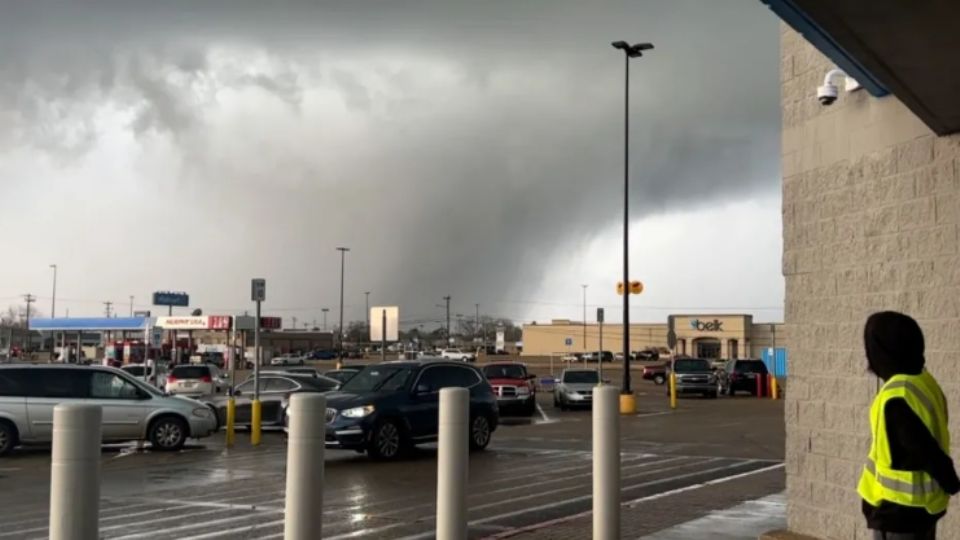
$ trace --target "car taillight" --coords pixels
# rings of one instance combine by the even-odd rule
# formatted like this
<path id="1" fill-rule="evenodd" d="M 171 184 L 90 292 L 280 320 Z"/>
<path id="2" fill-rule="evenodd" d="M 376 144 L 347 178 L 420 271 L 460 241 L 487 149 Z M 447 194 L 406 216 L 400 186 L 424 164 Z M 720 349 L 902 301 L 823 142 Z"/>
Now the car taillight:
<path id="1" fill-rule="evenodd" d="M 171 375 L 168 375 L 167 378 L 167 382 L 169 383 L 173 383 L 177 381 L 177 378 Z"/>
<path id="2" fill-rule="evenodd" d="M 203 375 L 205 376 L 201 376 L 200 381 L 205 383 L 209 383 L 212 382 L 212 377 L 209 375 Z"/>

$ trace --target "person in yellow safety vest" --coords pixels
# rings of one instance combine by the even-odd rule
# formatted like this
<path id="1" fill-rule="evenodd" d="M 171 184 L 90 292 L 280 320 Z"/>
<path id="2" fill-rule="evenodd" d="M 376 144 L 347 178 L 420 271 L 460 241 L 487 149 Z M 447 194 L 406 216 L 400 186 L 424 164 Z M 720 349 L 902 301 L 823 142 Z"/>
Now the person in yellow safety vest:
<path id="1" fill-rule="evenodd" d="M 923 333 L 915 320 L 905 314 L 894 312 L 880 312 L 870 316 L 865 324 L 864 339 L 869 369 L 884 381 L 870 408 L 871 445 L 868 458 L 862 469 L 858 491 L 863 500 L 862 511 L 875 539 L 894 540 L 935 539 L 937 521 L 944 516 L 950 496 L 960 491 L 960 483 L 951 458 L 948 454 L 950 448 L 946 399 L 936 380 L 925 368 Z"/>

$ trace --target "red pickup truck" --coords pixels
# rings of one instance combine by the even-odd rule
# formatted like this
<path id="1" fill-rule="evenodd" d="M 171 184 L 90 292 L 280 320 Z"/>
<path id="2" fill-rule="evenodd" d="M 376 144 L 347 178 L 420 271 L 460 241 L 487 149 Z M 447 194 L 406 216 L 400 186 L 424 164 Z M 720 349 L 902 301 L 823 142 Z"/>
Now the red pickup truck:
<path id="1" fill-rule="evenodd" d="M 667 363 L 659 363 L 644 366 L 642 373 L 642 378 L 645 380 L 651 380 L 658 385 L 662 385 L 666 382 L 667 374 Z"/>
<path id="2" fill-rule="evenodd" d="M 513 362 L 497 362 L 483 366 L 483 372 L 493 389 L 501 415 L 515 413 L 530 416 L 536 412 L 536 399 L 535 376 L 528 373 L 525 364 Z"/>

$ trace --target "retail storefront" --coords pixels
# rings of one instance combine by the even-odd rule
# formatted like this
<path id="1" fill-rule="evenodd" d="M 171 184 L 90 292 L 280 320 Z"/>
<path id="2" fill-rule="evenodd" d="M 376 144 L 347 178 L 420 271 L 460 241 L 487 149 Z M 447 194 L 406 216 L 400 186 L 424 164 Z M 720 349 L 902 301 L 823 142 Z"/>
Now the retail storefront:
<path id="1" fill-rule="evenodd" d="M 760 358 L 763 349 L 783 345 L 785 339 L 782 324 L 756 323 L 751 315 L 741 314 L 680 314 L 671 316 L 677 338 L 676 353 L 682 355 L 718 359 L 745 358 Z M 523 326 L 523 356 L 561 355 L 594 351 L 598 350 L 601 332 L 599 324 L 565 320 L 555 320 L 545 324 L 534 323 Z M 647 349 L 666 349 L 669 322 L 632 324 L 630 328 L 630 347 L 633 352 Z M 622 325 L 616 323 L 603 325 L 603 349 L 615 352 L 623 351 Z"/>

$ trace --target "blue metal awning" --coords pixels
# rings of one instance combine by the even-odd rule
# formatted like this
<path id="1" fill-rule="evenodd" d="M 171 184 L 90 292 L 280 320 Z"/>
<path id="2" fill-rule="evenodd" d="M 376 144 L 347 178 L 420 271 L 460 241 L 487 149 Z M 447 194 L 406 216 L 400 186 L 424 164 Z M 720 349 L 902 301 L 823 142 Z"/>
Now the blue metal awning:
<path id="1" fill-rule="evenodd" d="M 29 324 L 30 330 L 41 331 L 128 331 L 145 330 L 151 326 L 151 319 L 143 317 L 103 318 L 49 318 L 43 319 L 39 318 L 31 319 Z"/>

